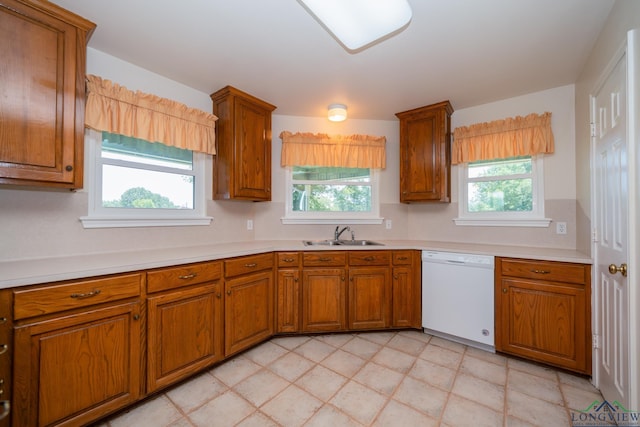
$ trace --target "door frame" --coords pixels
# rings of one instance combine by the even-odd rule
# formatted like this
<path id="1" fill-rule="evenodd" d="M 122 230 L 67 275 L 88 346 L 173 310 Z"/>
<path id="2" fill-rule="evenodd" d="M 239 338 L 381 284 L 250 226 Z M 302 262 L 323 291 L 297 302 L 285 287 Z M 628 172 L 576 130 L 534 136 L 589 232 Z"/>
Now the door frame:
<path id="1" fill-rule="evenodd" d="M 638 272 L 637 267 L 640 263 L 640 222 L 637 217 L 640 213 L 640 186 L 638 182 L 640 175 L 640 119 L 636 119 L 640 113 L 640 28 L 628 31 L 626 39 L 602 72 L 593 89 L 589 98 L 590 121 L 595 124 L 594 96 L 602 87 L 613 69 L 622 57 L 626 55 L 627 75 L 626 89 L 627 103 L 627 147 L 628 169 L 628 255 L 628 274 L 629 332 L 628 336 L 629 350 L 629 409 L 640 410 L 640 368 L 637 363 L 633 363 L 640 350 L 640 289 L 638 289 Z M 592 286 L 596 286 L 596 280 L 600 273 L 598 269 L 599 262 L 595 239 L 598 211 L 595 201 L 595 171 L 596 140 L 592 135 L 590 151 L 591 183 L 592 252 L 593 256 Z M 592 348 L 593 356 L 592 382 L 599 388 L 598 353 L 596 348 Z M 597 310 L 598 299 L 597 291 L 592 293 L 592 311 Z M 598 316 L 592 316 L 592 331 L 598 331 Z"/>

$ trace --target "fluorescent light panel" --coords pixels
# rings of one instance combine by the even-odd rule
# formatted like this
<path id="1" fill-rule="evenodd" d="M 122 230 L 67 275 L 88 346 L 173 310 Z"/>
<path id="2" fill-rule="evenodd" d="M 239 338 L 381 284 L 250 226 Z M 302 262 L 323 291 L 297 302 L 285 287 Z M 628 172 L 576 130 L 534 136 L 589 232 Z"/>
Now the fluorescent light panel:
<path id="1" fill-rule="evenodd" d="M 348 50 L 357 50 L 405 26 L 411 20 L 412 12 L 407 0 L 299 0 Z"/>

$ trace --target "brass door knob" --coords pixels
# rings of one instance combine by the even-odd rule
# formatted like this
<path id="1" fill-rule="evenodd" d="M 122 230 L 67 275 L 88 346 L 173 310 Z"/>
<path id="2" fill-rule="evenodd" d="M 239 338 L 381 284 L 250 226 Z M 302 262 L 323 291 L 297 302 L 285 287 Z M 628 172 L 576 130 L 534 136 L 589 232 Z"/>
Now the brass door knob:
<path id="1" fill-rule="evenodd" d="M 625 278 L 627 275 L 627 264 L 623 263 L 619 267 L 614 264 L 610 264 L 608 268 L 610 274 L 615 274 L 619 271 Z"/>

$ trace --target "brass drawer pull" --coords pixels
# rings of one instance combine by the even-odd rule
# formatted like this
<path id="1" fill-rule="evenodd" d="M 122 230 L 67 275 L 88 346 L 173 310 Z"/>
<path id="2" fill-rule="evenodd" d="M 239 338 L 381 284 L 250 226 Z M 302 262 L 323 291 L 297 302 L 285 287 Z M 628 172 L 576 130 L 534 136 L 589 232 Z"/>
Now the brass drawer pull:
<path id="1" fill-rule="evenodd" d="M 0 420 L 4 419 L 9 414 L 10 410 L 10 404 L 9 400 L 2 400 L 4 401 L 0 401 L 0 406 L 2 406 L 2 413 L 0 413 Z"/>
<path id="2" fill-rule="evenodd" d="M 99 295 L 101 292 L 101 290 L 97 289 L 86 293 L 74 293 L 70 295 L 71 298 L 78 299 L 83 299 L 93 297 Z"/>
<path id="3" fill-rule="evenodd" d="M 396 259 L 403 261 L 406 260 L 408 260 L 408 257 L 404 256 L 401 256 Z"/>
<path id="4" fill-rule="evenodd" d="M 249 263 L 244 265 L 247 268 L 253 268 L 257 267 L 257 263 Z"/>
<path id="5" fill-rule="evenodd" d="M 328 257 L 322 257 L 318 259 L 320 260 L 318 261 L 327 262 L 332 260 L 332 258 Z"/>
<path id="6" fill-rule="evenodd" d="M 537 274 L 550 274 L 550 271 L 546 270 L 532 269 L 531 272 Z"/>
<path id="7" fill-rule="evenodd" d="M 5 353 L 6 351 L 7 353 L 8 348 L 9 348 L 7 344 L 1 344 L 0 347 L 0 355 Z"/>
<path id="8" fill-rule="evenodd" d="M 197 275 L 197 273 L 190 273 L 190 274 L 178 276 L 179 279 L 186 280 L 192 279 L 196 277 Z"/>
<path id="9" fill-rule="evenodd" d="M 293 258 L 284 258 L 283 261 L 284 262 L 290 263 L 295 261 L 295 259 Z"/>
<path id="10" fill-rule="evenodd" d="M 0 317 L 0 324 L 3 324 L 7 322 L 7 318 L 5 317 Z"/>
<path id="11" fill-rule="evenodd" d="M 368 256 L 363 259 L 366 261 L 374 261 L 375 259 L 376 258 L 372 256 Z"/>

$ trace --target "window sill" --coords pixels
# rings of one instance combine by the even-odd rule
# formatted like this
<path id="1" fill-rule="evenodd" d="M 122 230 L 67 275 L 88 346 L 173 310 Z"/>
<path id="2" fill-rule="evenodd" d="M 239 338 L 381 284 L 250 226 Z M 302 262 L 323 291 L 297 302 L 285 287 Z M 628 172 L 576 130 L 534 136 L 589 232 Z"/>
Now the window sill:
<path id="1" fill-rule="evenodd" d="M 351 225 L 352 224 L 356 225 L 363 224 L 380 224 L 383 222 L 383 218 L 318 218 L 290 218 L 282 217 L 281 220 L 282 224 L 319 225 L 325 224 L 338 225 L 347 224 Z"/>
<path id="2" fill-rule="evenodd" d="M 489 218 L 480 219 L 456 218 L 452 220 L 454 221 L 456 225 L 463 226 L 486 226 L 509 227 L 549 227 L 549 225 L 552 220 L 548 218 L 532 219 L 519 219 Z"/>
<path id="3" fill-rule="evenodd" d="M 81 217 L 80 219 L 85 229 L 102 228 L 117 228 L 140 227 L 158 227 L 181 226 L 205 226 L 210 224 L 214 218 L 212 217 L 175 218 L 130 218 L 98 217 Z"/>

